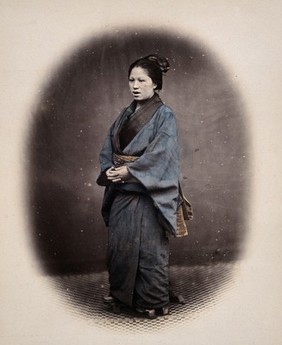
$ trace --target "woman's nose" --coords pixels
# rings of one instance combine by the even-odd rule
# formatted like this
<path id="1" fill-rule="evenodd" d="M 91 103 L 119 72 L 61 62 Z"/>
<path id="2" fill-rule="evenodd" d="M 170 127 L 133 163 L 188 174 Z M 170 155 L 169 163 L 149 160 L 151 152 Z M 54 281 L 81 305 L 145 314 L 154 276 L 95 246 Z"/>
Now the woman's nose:
<path id="1" fill-rule="evenodd" d="M 138 81 L 135 81 L 133 84 L 133 88 L 136 89 L 140 86 L 139 85 Z"/>

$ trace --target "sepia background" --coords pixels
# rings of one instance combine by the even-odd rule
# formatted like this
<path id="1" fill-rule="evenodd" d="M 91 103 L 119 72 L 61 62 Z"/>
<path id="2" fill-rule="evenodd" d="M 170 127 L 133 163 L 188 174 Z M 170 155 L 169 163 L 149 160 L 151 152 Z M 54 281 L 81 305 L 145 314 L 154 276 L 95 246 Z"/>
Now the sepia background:
<path id="1" fill-rule="evenodd" d="M 90 344 L 102 342 L 111 344 L 154 343 L 170 344 L 172 340 L 176 343 L 211 344 L 239 343 L 278 344 L 281 336 L 280 326 L 281 320 L 279 302 L 281 298 L 280 253 L 281 238 L 280 231 L 281 226 L 280 205 L 281 185 L 279 173 L 281 151 L 280 146 L 281 65 L 279 56 L 281 31 L 279 16 L 281 9 L 279 2 L 215 1 L 193 1 L 187 4 L 183 1 L 143 2 L 132 4 L 127 1 L 65 2 L 26 1 L 22 3 L 1 1 L 3 43 L 1 51 L 1 92 L 4 97 L 1 109 L 1 191 L 1 248 L 1 325 L 0 342 L 4 344 L 65 344 Z M 244 203 L 240 190 L 242 180 L 238 177 L 226 200 L 242 201 L 245 226 L 248 231 L 244 238 L 245 247 L 239 261 L 240 268 L 236 274 L 234 285 L 221 297 L 220 302 L 194 320 L 182 324 L 180 328 L 163 330 L 159 333 L 136 337 L 132 335 L 120 335 L 104 330 L 73 316 L 55 302 L 54 291 L 47 286 L 41 267 L 42 261 L 49 267 L 58 269 L 58 263 L 70 261 L 83 233 L 74 233 L 69 247 L 63 248 L 67 238 L 57 238 L 57 251 L 63 256 L 55 259 L 47 253 L 55 248 L 43 246 L 40 259 L 35 254 L 28 196 L 32 187 L 36 189 L 36 182 L 44 180 L 44 169 L 34 173 L 33 156 L 29 156 L 28 143 L 34 132 L 35 120 L 41 102 L 49 86 L 49 93 L 55 92 L 51 87 L 59 74 L 58 69 L 82 44 L 89 45 L 93 38 L 103 34 L 113 35 L 118 38 L 127 28 L 137 35 L 146 28 L 148 33 L 161 32 L 170 32 L 191 45 L 212 55 L 213 71 L 223 68 L 222 76 L 228 86 L 232 85 L 236 94 L 232 99 L 244 117 L 239 124 L 239 140 L 233 135 L 229 149 L 235 144 L 244 148 L 239 152 L 248 160 L 248 170 L 243 164 L 243 172 L 248 172 L 244 187 L 248 192 L 248 204 Z M 185 255 L 190 252 L 194 258 L 209 250 L 212 256 L 219 246 L 213 242 L 216 238 L 209 234 L 197 239 L 192 233 L 193 244 L 199 240 L 206 243 L 205 251 L 201 248 L 196 250 L 188 239 Z M 194 181 L 187 179 L 194 187 L 193 193 L 198 200 L 198 208 L 204 207 L 195 187 L 195 178 L 202 172 L 195 161 L 196 170 Z M 193 138 L 188 155 L 199 154 L 199 138 Z M 232 178 L 242 172 L 242 161 L 228 169 Z M 242 237 L 242 229 L 232 237 L 232 226 L 227 227 L 231 238 L 227 245 Z M 90 245 L 80 257 L 85 261 L 93 259 Z M 65 204 L 63 199 L 60 205 L 53 205 L 54 211 L 61 214 Z M 210 191 L 211 185 L 204 179 L 206 188 L 200 192 Z M 176 101 L 167 92 L 168 105 Z M 61 176 L 59 181 L 69 183 L 68 176 Z M 42 188 L 39 195 L 46 195 L 50 190 Z M 54 143 L 45 132 L 44 140 Z M 63 139 L 58 131 L 56 143 Z M 97 170 L 88 178 L 95 180 Z M 186 166 L 185 170 L 194 171 L 192 166 Z M 216 195 L 207 193 L 203 199 Z M 200 132 L 203 125 L 193 129 Z M 114 107 L 124 106 L 117 101 Z M 219 241 L 223 241 L 225 237 L 218 236 Z M 215 172 L 217 159 L 213 164 Z M 230 252 L 230 245 L 224 252 Z M 174 106 L 184 101 L 180 99 Z M 34 141 L 44 146 L 40 140 Z M 81 172 L 76 175 L 79 181 Z M 233 254 L 238 255 L 236 247 Z M 200 227 L 206 223 L 203 219 Z"/>
<path id="2" fill-rule="evenodd" d="M 172 108 L 178 124 L 181 170 L 181 183 L 185 194 L 194 206 L 194 221 L 189 223 L 189 236 L 170 242 L 171 253 L 170 260 L 171 265 L 208 264 L 223 261 L 231 261 L 240 255 L 247 230 L 246 219 L 251 182 L 249 170 L 251 158 L 250 149 L 251 133 L 248 119 L 244 111 L 243 100 L 234 82 L 216 55 L 209 51 L 208 47 L 176 33 L 151 29 L 135 29 L 131 28 L 95 37 L 86 42 L 61 62 L 46 88 L 42 88 L 34 111 L 27 146 L 27 156 L 29 163 L 27 181 L 31 223 L 34 229 L 31 233 L 41 265 L 50 273 L 94 271 L 105 269 L 105 260 L 107 233 L 101 214 L 101 207 L 104 190 L 94 182 L 100 173 L 99 154 L 109 128 L 123 108 L 132 102 L 128 89 L 127 70 L 132 61 L 151 52 L 166 56 L 171 64 L 170 72 L 164 77 L 164 89 L 160 94 L 163 101 Z"/>

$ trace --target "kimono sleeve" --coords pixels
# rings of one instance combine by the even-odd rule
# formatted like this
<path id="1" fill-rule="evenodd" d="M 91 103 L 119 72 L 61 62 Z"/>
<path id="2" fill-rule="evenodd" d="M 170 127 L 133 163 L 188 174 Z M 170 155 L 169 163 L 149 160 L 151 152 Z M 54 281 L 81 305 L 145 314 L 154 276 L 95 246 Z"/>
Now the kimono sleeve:
<path id="1" fill-rule="evenodd" d="M 172 112 L 168 107 L 165 106 L 157 120 L 156 133 L 154 139 L 150 142 L 142 156 L 128 167 L 129 172 L 137 179 L 141 182 L 146 189 L 153 200 L 156 207 L 160 212 L 162 216 L 169 224 L 170 228 L 176 229 L 176 214 L 178 201 L 179 161 L 176 120 Z"/>
<path id="2" fill-rule="evenodd" d="M 110 128 L 105 139 L 104 143 L 99 155 L 100 167 L 100 173 L 96 181 L 97 184 L 102 186 L 106 186 L 110 183 L 107 179 L 106 174 L 105 175 L 106 170 L 113 166 L 112 157 L 113 150 L 112 145 L 112 133 L 114 125 L 114 123 Z"/>

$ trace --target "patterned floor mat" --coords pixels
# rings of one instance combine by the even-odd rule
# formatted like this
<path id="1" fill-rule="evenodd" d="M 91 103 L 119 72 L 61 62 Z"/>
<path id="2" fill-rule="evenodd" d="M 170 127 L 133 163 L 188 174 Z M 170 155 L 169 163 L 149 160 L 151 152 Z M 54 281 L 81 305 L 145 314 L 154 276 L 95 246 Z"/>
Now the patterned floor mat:
<path id="1" fill-rule="evenodd" d="M 102 297 L 107 295 L 109 287 L 107 272 L 53 276 L 44 277 L 48 282 L 57 292 L 58 302 L 63 304 L 66 309 L 71 313 L 80 318 L 84 318 L 86 322 L 100 327 L 107 328 L 120 332 L 141 333 L 146 329 L 146 332 L 158 332 L 164 327 L 166 328 L 179 326 L 188 320 L 196 319 L 203 311 L 219 302 L 222 294 L 232 286 L 238 266 L 236 263 L 219 263 L 211 265 L 203 265 L 187 267 L 185 266 L 174 266 L 170 267 L 170 278 L 174 294 L 182 294 L 185 300 L 186 304 L 171 304 L 169 315 L 159 317 L 153 320 L 147 319 L 128 309 L 122 309 L 121 314 L 115 314 L 109 306 L 103 303 Z"/>

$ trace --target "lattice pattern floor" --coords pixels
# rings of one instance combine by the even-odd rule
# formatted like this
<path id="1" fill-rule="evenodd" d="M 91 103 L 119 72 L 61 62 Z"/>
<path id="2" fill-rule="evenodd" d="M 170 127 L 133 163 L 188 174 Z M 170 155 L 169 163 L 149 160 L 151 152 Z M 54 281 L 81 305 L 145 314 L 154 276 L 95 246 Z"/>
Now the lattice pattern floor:
<path id="1" fill-rule="evenodd" d="M 87 323 L 92 323 L 99 327 L 108 328 L 119 332 L 142 333 L 144 329 L 148 332 L 158 332 L 163 328 L 176 327 L 190 320 L 197 318 L 201 312 L 212 306 L 220 301 L 220 297 L 225 291 L 231 287 L 235 273 L 238 267 L 237 263 L 216 263 L 218 264 L 186 267 L 182 266 L 174 266 L 170 267 L 170 278 L 174 293 L 181 293 L 187 303 L 185 305 L 177 304 L 171 304 L 169 315 L 159 317 L 153 320 L 147 319 L 128 309 L 123 309 L 121 314 L 114 314 L 110 307 L 103 303 L 102 297 L 108 295 L 108 276 L 107 272 L 54 276 L 46 277 L 49 283 L 57 292 L 58 302 L 63 303 L 70 313 L 75 314 L 77 317 L 84 318 Z"/>

